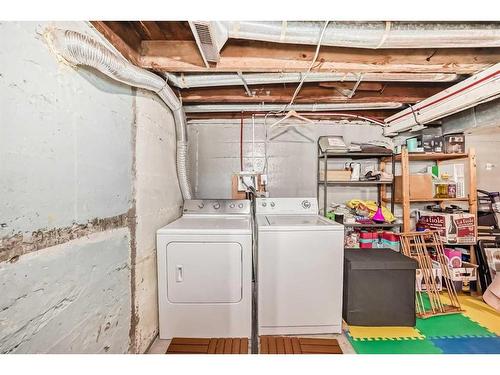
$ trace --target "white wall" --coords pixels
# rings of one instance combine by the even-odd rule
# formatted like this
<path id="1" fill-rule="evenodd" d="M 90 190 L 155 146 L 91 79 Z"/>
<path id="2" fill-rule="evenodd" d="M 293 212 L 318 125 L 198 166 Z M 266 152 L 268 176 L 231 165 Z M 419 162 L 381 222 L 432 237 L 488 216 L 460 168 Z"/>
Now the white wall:
<path id="1" fill-rule="evenodd" d="M 176 173 L 175 156 L 176 144 L 174 119 L 170 111 L 162 101 L 156 95 L 144 90 L 138 90 L 136 98 L 136 146 L 135 167 L 136 171 L 135 192 L 137 225 L 136 229 L 135 282 L 135 310 L 137 323 L 134 346 L 136 352 L 144 352 L 158 333 L 157 275 L 156 270 L 156 230 L 164 226 L 181 215 L 182 199 Z"/>
<path id="2" fill-rule="evenodd" d="M 85 22 L 50 23 L 46 22 L 1 22 L 0 30 L 0 182 L 0 254 L 12 250 L 14 242 L 19 255 L 0 265 L 0 353 L 67 353 L 128 352 L 131 314 L 130 257 L 130 232 L 125 220 L 105 220 L 127 216 L 132 205 L 132 153 L 133 94 L 130 88 L 89 71 L 60 64 L 46 46 L 42 34 L 45 28 L 54 25 L 98 36 Z M 58 246 L 47 247 L 45 235 L 49 232 Z M 99 227 L 94 219 L 100 220 L 106 224 Z"/>
<path id="3" fill-rule="evenodd" d="M 288 133 L 267 143 L 267 172 L 269 179 L 269 194 L 275 197 L 316 196 L 317 162 L 317 138 L 321 135 L 342 135 L 347 143 L 354 142 L 386 139 L 382 134 L 382 128 L 375 125 L 343 124 L 336 122 L 323 122 L 319 124 L 301 126 L 300 131 L 314 142 L 294 133 Z M 190 171 L 196 198 L 231 198 L 231 174 L 240 170 L 240 122 L 236 120 L 212 120 L 210 121 L 190 121 L 188 127 Z M 340 188 L 332 187 L 329 196 L 329 201 L 342 202 L 353 198 L 376 199 L 376 188 L 355 188 L 354 192 L 347 187 Z M 256 122 L 254 154 L 256 169 L 261 171 L 265 163 L 265 128 L 261 120 Z M 251 171 L 253 165 L 252 152 L 252 119 L 246 119 L 244 123 L 244 168 Z M 332 168 L 342 168 L 344 161 L 332 162 Z M 268 133 L 268 139 L 278 133 L 281 129 L 274 129 Z M 268 126 L 274 121 L 268 120 Z M 304 124 L 299 121 L 298 125 Z"/>

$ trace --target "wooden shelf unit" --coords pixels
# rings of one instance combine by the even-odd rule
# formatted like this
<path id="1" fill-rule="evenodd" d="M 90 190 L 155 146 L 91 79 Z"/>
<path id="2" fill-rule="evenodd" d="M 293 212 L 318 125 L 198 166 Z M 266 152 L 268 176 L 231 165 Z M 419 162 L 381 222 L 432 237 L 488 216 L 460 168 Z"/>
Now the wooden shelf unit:
<path id="1" fill-rule="evenodd" d="M 395 200 L 394 203 L 402 205 L 403 213 L 403 232 L 410 232 L 410 215 L 411 203 L 434 202 L 438 202 L 443 208 L 447 203 L 456 202 L 467 202 L 469 207 L 469 212 L 475 215 L 476 221 L 476 237 L 477 235 L 477 187 L 476 164 L 476 156 L 474 148 L 470 148 L 467 153 L 459 154 L 427 153 L 408 153 L 407 148 L 403 146 L 401 154 L 395 156 L 395 161 L 401 163 L 402 179 L 402 200 Z M 433 161 L 438 165 L 443 161 L 458 160 L 460 159 L 467 159 L 466 166 L 469 170 L 468 188 L 469 192 L 468 197 L 464 198 L 443 198 L 421 199 L 410 199 L 409 193 L 410 185 L 409 179 L 410 171 L 410 161 Z M 475 255 L 474 246 L 470 245 L 470 251 L 471 263 L 477 264 Z M 382 198 L 383 201 L 391 201 L 385 194 Z"/>

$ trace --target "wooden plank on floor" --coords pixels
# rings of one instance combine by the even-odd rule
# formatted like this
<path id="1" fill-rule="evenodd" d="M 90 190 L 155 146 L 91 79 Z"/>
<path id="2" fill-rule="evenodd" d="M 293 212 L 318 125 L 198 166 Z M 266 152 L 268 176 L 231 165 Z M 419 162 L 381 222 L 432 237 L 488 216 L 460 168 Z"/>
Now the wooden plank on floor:
<path id="1" fill-rule="evenodd" d="M 269 350 L 269 354 L 277 354 L 276 339 L 276 337 L 274 336 L 269 336 L 268 339 Z"/>
<path id="2" fill-rule="evenodd" d="M 240 347 L 241 339 L 235 338 L 232 341 L 231 355 L 232 354 L 239 354 L 240 352 Z"/>
<path id="3" fill-rule="evenodd" d="M 263 354 L 343 354 L 337 340 L 333 339 L 315 338 L 304 338 L 280 336 L 260 336 L 260 353 Z"/>
<path id="4" fill-rule="evenodd" d="M 269 354 L 269 344 L 268 337 L 266 336 L 261 336 L 260 339 L 260 353 L 263 354 Z"/>
<path id="5" fill-rule="evenodd" d="M 208 346 L 206 345 L 175 345 L 170 344 L 168 348 L 167 353 L 178 354 L 184 354 L 182 353 L 190 354 L 188 353 L 197 354 L 206 354 L 207 352 Z"/>
<path id="6" fill-rule="evenodd" d="M 218 339 L 216 347 L 216 354 L 223 354 L 224 352 L 224 347 L 225 343 L 223 338 L 218 338 Z"/>
<path id="7" fill-rule="evenodd" d="M 171 342 L 171 344 L 178 345 L 208 345 L 210 340 L 211 339 L 205 338 L 188 338 L 174 337 Z"/>
<path id="8" fill-rule="evenodd" d="M 291 340 L 293 352 L 295 354 L 301 354 L 302 352 L 300 345 L 299 339 L 296 337 L 292 337 L 292 340 Z"/>
<path id="9" fill-rule="evenodd" d="M 249 342 L 248 338 L 242 338 L 240 341 L 240 354 L 248 354 L 248 348 Z"/>
<path id="10" fill-rule="evenodd" d="M 173 338 L 167 350 L 167 354 L 248 354 L 248 338 Z"/>
<path id="11" fill-rule="evenodd" d="M 342 354 L 342 352 L 339 346 L 325 345 L 301 345 L 301 349 L 303 354 Z"/>
<path id="12" fill-rule="evenodd" d="M 292 342 L 292 338 L 288 337 L 286 337 L 285 336 L 284 341 L 285 354 L 291 354 L 295 353 L 293 351 Z"/>
<path id="13" fill-rule="evenodd" d="M 299 338 L 299 341 L 301 345 L 318 345 L 339 346 L 338 342 L 334 339 L 314 338 Z"/>
<path id="14" fill-rule="evenodd" d="M 285 354 L 284 338 L 282 337 L 277 337 L 276 340 L 277 354 Z"/>
<path id="15" fill-rule="evenodd" d="M 229 338 L 225 338 L 227 339 L 224 339 L 224 354 L 231 354 L 232 352 L 232 345 L 233 339 Z M 238 340 L 236 339 L 235 339 L 233 340 Z"/>
<path id="16" fill-rule="evenodd" d="M 217 339 L 215 338 L 211 338 L 209 342 L 207 353 L 208 354 L 215 354 L 216 352 Z"/>

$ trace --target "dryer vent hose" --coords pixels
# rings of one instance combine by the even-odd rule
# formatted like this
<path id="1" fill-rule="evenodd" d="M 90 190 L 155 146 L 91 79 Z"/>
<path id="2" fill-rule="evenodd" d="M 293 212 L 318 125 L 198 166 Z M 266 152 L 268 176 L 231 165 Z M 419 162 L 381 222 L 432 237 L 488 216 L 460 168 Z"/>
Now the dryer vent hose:
<path id="1" fill-rule="evenodd" d="M 193 199 L 191 188 L 188 178 L 187 163 L 187 141 L 186 118 L 180 101 L 164 79 L 153 73 L 132 64 L 116 52 L 111 50 L 100 42 L 86 35 L 74 31 L 57 29 L 48 29 L 44 35 L 49 45 L 59 58 L 71 65 L 81 65 L 94 68 L 111 78 L 131 86 L 153 91 L 163 100 L 173 113 L 176 129 L 177 148 L 176 153 L 177 173 L 180 189 L 184 199 Z"/>

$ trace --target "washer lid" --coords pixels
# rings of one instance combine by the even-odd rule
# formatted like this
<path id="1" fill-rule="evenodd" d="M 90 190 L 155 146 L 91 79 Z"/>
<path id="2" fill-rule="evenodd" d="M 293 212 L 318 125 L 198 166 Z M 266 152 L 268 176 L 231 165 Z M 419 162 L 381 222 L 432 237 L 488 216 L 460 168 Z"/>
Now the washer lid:
<path id="1" fill-rule="evenodd" d="M 259 215 L 257 221 L 259 226 L 259 230 L 264 230 L 268 231 L 277 230 L 327 230 L 331 231 L 334 230 L 343 231 L 344 227 L 340 224 L 327 219 L 318 215 Z"/>
<path id="2" fill-rule="evenodd" d="M 192 215 L 185 215 L 157 231 L 157 234 L 251 234 L 251 220 L 249 216 L 240 216 L 234 215 L 230 216 L 216 215 L 202 215 L 198 216 Z"/>

